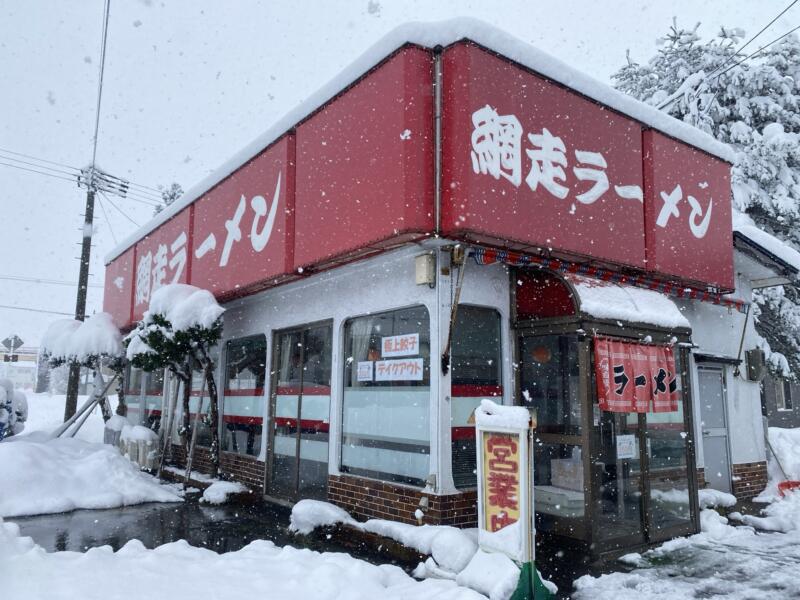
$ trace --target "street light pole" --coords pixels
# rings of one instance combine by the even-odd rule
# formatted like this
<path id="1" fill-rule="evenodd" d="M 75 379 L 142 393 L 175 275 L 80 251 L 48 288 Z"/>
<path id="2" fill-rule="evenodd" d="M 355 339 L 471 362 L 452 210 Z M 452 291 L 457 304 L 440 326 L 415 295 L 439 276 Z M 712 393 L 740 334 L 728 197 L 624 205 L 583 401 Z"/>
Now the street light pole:
<path id="1" fill-rule="evenodd" d="M 85 217 L 82 235 L 82 247 L 75 314 L 75 320 L 83 321 L 85 316 L 93 227 L 93 217 L 95 197 L 95 191 L 92 185 L 87 185 L 87 191 Z M 80 364 L 70 364 L 65 407 L 64 420 L 68 420 L 76 412 L 80 378 Z"/>

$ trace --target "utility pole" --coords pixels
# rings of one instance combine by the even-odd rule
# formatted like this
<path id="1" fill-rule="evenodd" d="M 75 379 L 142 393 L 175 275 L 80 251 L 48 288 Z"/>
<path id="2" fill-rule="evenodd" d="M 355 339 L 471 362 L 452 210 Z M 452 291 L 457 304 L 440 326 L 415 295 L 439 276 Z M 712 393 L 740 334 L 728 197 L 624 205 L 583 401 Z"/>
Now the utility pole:
<path id="1" fill-rule="evenodd" d="M 82 247 L 75 314 L 75 320 L 84 321 L 85 315 L 93 228 L 93 218 L 95 195 L 91 173 L 87 190 L 86 203 L 82 236 Z M 74 415 L 77 409 L 77 399 L 79 388 L 81 366 L 76 363 L 70 363 L 64 417 L 65 421 Z"/>

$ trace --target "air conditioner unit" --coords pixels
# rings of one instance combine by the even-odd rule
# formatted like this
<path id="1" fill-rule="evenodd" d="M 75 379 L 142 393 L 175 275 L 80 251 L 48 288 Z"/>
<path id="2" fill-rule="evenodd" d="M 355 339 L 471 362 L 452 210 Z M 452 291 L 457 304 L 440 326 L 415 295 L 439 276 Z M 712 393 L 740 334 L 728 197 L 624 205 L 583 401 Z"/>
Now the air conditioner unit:
<path id="1" fill-rule="evenodd" d="M 747 380 L 757 382 L 762 381 L 767 372 L 766 359 L 764 351 L 758 348 L 745 351 Z"/>

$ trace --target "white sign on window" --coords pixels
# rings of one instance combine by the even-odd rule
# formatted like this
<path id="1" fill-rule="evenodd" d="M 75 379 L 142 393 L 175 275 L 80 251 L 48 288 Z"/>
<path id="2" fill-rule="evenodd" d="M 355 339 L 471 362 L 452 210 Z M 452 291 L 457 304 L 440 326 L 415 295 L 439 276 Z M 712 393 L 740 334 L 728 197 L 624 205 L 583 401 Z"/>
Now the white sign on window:
<path id="1" fill-rule="evenodd" d="M 422 358 L 409 358 L 407 359 L 387 360 L 375 361 L 375 381 L 419 381 L 423 380 L 424 370 L 424 363 Z"/>
<path id="2" fill-rule="evenodd" d="M 616 440 L 617 459 L 632 459 L 637 458 L 636 437 L 635 435 L 617 435 Z"/>
<path id="3" fill-rule="evenodd" d="M 419 354 L 419 333 L 408 334 L 385 337 L 382 338 L 382 358 L 388 358 L 406 356 L 413 356 Z"/>
<path id="4" fill-rule="evenodd" d="M 362 381 L 373 381 L 373 369 L 374 361 L 359 361 L 357 368 L 357 380 L 361 382 Z"/>

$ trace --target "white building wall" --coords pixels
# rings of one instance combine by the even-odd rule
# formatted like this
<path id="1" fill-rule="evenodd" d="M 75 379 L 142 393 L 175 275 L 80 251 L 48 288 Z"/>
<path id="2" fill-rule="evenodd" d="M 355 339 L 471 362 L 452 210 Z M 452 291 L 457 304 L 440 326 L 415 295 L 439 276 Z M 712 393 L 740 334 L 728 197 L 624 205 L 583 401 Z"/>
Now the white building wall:
<path id="1" fill-rule="evenodd" d="M 230 340 L 260 333 L 266 335 L 268 348 L 267 365 L 271 368 L 273 357 L 273 335 L 276 331 L 325 320 L 333 321 L 333 342 L 329 450 L 329 474 L 339 474 L 343 385 L 343 327 L 346 320 L 353 317 L 422 304 L 429 310 L 431 329 L 430 470 L 436 476 L 435 493 L 454 493 L 450 460 L 450 377 L 441 373 L 440 358 L 449 325 L 451 301 L 455 283 L 450 276 L 442 274 L 441 266 L 449 266 L 449 253 L 436 249 L 446 242 L 432 240 L 424 244 L 406 247 L 227 303 L 219 369 L 219 381 L 224 382 L 225 344 Z M 510 358 L 508 270 L 502 265 L 479 266 L 468 258 L 460 303 L 494 307 L 502 314 L 503 380 L 506 403 L 512 383 Z M 415 256 L 432 251 L 437 257 L 437 285 L 433 288 L 415 283 Z M 264 427 L 260 460 L 266 457 L 267 434 L 271 378 L 267 378 L 264 400 Z"/>
<path id="2" fill-rule="evenodd" d="M 742 361 L 739 375 L 734 375 L 734 365 L 724 365 L 727 392 L 726 400 L 731 464 L 737 464 L 764 461 L 766 457 L 761 415 L 760 384 L 746 380 L 744 351 L 757 347 L 758 338 L 753 325 L 752 313 L 747 320 L 744 313 L 706 302 L 692 301 L 679 301 L 682 311 L 690 322 L 692 329 L 693 353 L 712 355 L 730 359 L 738 358 L 743 326 L 747 322 L 741 356 Z M 689 365 L 692 384 L 695 432 L 697 442 L 697 467 L 704 467 L 702 428 L 697 368 L 698 364 L 693 358 Z M 745 299 L 751 298 L 750 282 L 737 271 L 736 284 L 736 296 Z"/>

